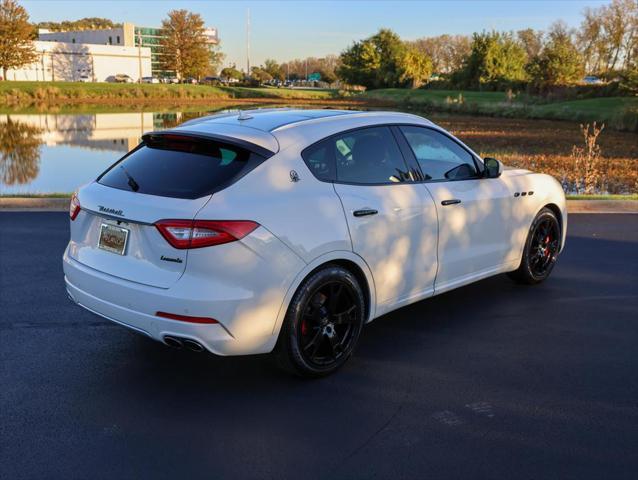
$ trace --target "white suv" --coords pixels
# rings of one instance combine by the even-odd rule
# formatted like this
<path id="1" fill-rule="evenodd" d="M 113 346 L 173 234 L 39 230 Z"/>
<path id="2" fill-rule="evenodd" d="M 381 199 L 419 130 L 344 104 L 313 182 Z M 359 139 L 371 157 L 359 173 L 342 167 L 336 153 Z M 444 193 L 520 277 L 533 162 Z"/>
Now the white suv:
<path id="1" fill-rule="evenodd" d="M 403 113 L 273 109 L 215 115 L 194 120 L 171 130 L 146 134 L 141 144 L 73 196 L 70 208 L 71 239 L 63 257 L 66 286 L 70 297 L 83 308 L 172 346 L 227 355 L 275 352 L 283 367 L 305 376 L 326 375 L 341 366 L 352 353 L 364 324 L 394 309 L 495 274 L 507 272 L 517 281 L 534 284 L 547 278 L 564 244 L 567 220 L 563 190 L 552 177 L 523 170 L 505 170 L 496 159 L 482 159 L 454 137 L 424 118 Z"/>

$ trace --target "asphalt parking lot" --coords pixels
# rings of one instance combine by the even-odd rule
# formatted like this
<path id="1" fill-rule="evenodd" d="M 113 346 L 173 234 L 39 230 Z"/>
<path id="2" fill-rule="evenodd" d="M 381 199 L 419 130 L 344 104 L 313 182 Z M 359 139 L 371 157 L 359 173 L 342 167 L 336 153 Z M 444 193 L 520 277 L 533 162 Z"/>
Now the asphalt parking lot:
<path id="1" fill-rule="evenodd" d="M 67 213 L 0 213 L 0 478 L 7 478 L 472 478 L 634 478 L 638 469 L 638 215 L 571 215 L 566 249 L 549 280 L 541 286 L 521 287 L 500 276 L 421 302 L 380 318 L 365 328 L 357 354 L 340 373 L 322 380 L 304 381 L 282 374 L 264 356 L 229 358 L 172 350 L 73 306 L 65 296 L 60 258 L 68 236 Z"/>

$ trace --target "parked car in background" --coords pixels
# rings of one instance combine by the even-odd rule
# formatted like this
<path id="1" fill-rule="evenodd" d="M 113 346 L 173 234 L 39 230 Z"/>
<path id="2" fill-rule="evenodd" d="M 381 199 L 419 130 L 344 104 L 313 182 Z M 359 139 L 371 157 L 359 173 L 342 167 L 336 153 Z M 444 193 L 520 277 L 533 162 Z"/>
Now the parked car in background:
<path id="1" fill-rule="evenodd" d="M 106 81 L 108 82 L 115 83 L 134 83 L 134 80 L 129 76 L 125 74 L 118 74 L 111 76 L 107 77 Z"/>
<path id="2" fill-rule="evenodd" d="M 604 83 L 602 79 L 596 76 L 592 75 L 587 76 L 583 78 L 583 83 L 588 84 L 600 84 Z"/>
<path id="3" fill-rule="evenodd" d="M 86 74 L 81 74 L 77 81 L 86 83 L 91 82 L 93 81 L 91 77 L 90 76 Z"/>
<path id="4" fill-rule="evenodd" d="M 160 82 L 160 80 L 158 78 L 150 76 L 146 76 L 148 77 L 142 77 L 141 82 L 142 83 L 155 84 L 159 84 Z"/>
<path id="5" fill-rule="evenodd" d="M 220 77 L 214 76 L 205 76 L 200 82 L 201 84 L 212 85 L 220 85 L 222 82 Z"/>
<path id="6" fill-rule="evenodd" d="M 522 169 L 507 169 L 495 158 L 482 158 L 444 129 L 421 117 L 405 113 L 322 110 L 269 109 L 215 115 L 189 121 L 173 129 L 145 134 L 141 144 L 72 196 L 70 207 L 70 240 L 63 257 L 66 288 L 71 299 L 88 310 L 170 346 L 225 355 L 273 353 L 285 369 L 310 378 L 335 372 L 352 355 L 364 324 L 393 310 L 502 272 L 521 284 L 538 284 L 549 277 L 565 242 L 567 223 L 566 199 L 560 183 L 552 177 Z M 488 303 L 504 292 L 487 290 L 484 299 Z M 468 314 L 483 305 L 467 305 Z"/>
<path id="7" fill-rule="evenodd" d="M 181 83 L 188 84 L 199 84 L 198 79 L 197 79 L 193 77 L 189 77 L 182 79 Z"/>

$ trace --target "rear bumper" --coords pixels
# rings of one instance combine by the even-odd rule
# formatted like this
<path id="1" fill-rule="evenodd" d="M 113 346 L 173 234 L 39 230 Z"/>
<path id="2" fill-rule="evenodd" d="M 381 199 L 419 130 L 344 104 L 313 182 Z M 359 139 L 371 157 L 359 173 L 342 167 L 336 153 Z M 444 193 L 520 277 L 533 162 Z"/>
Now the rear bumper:
<path id="1" fill-rule="evenodd" d="M 65 252 L 63 263 L 67 293 L 74 302 L 93 313 L 162 342 L 167 335 L 197 341 L 207 350 L 218 355 L 240 355 L 272 352 L 279 333 L 274 331 L 273 326 L 283 298 L 273 298 L 265 309 L 255 307 L 255 295 L 248 291 L 232 286 L 216 284 L 213 280 L 196 291 L 186 275 L 171 288 L 165 289 L 147 286 L 102 273 L 76 261 Z M 154 315 L 158 311 L 195 316 L 211 317 L 219 320 L 220 324 L 197 324 L 161 318 Z"/>
<path id="2" fill-rule="evenodd" d="M 207 325 L 193 324 L 165 319 L 126 308 L 100 299 L 73 285 L 65 275 L 65 280 L 67 291 L 70 297 L 76 304 L 97 315 L 164 343 L 164 338 L 169 336 L 192 340 L 199 343 L 206 349 L 214 354 L 223 355 L 231 354 L 234 349 L 231 345 L 234 340 L 220 324 Z"/>

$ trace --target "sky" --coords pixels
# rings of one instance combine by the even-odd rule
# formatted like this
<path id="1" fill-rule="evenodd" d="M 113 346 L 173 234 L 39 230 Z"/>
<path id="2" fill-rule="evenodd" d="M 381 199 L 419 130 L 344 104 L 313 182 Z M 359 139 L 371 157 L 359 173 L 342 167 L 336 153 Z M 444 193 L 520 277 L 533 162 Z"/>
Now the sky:
<path id="1" fill-rule="evenodd" d="M 280 62 L 309 56 L 320 57 L 330 54 L 338 54 L 354 42 L 373 34 L 381 27 L 390 28 L 407 40 L 443 34 L 465 34 L 492 29 L 514 31 L 529 27 L 543 30 L 559 19 L 574 27 L 579 26 L 585 7 L 595 8 L 610 2 L 598 0 L 505 0 L 495 1 L 469 0 L 389 1 L 385 0 L 367 1 L 299 1 L 207 1 L 151 0 L 147 1 L 101 0 L 60 1 L 42 0 L 19 0 L 29 13 L 32 22 L 73 20 L 85 17 L 105 17 L 117 22 L 129 22 L 143 26 L 159 26 L 170 10 L 182 8 L 201 14 L 207 26 L 218 28 L 222 52 L 226 55 L 224 66 L 235 64 L 242 69 L 246 64 L 246 17 L 250 10 L 250 65 L 258 65 L 268 58 L 274 58 Z"/>

